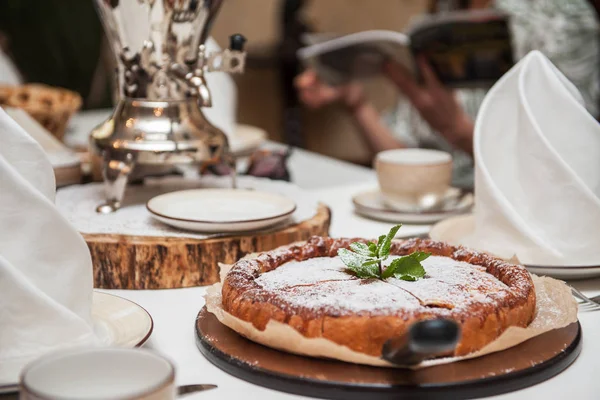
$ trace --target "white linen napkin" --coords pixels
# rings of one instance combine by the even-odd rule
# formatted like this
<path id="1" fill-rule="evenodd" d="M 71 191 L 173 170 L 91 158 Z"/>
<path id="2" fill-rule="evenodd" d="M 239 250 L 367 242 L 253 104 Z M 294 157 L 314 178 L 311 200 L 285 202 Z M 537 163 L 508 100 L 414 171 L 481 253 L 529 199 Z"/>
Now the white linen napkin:
<path id="1" fill-rule="evenodd" d="M 22 79 L 16 67 L 6 54 L 0 49 L 0 84 L 13 85 L 17 85 L 21 83 Z"/>
<path id="2" fill-rule="evenodd" d="M 0 108 L 0 386 L 18 382 L 18 376 L 23 365 L 46 352 L 68 346 L 96 344 L 98 339 L 95 334 L 90 316 L 93 284 L 91 259 L 86 243 L 77 231 L 65 220 L 54 206 L 55 185 L 53 169 L 41 146 Z"/>
<path id="3" fill-rule="evenodd" d="M 30 136 L 39 144 L 45 153 L 53 168 L 59 168 L 72 166 L 80 164 L 80 159 L 76 152 L 68 147 L 59 140 L 29 114 L 22 109 L 7 107 L 4 110 L 12 120 L 16 122 Z"/>
<path id="4" fill-rule="evenodd" d="M 527 264 L 572 266 L 579 265 L 600 265 L 598 246 L 600 239 L 600 125 L 585 109 L 579 92 L 555 66 L 540 52 L 534 50 L 512 68 L 488 93 L 480 109 L 476 122 L 474 142 L 475 169 L 475 230 L 463 243 L 508 258 L 516 255 L 520 261 Z"/>

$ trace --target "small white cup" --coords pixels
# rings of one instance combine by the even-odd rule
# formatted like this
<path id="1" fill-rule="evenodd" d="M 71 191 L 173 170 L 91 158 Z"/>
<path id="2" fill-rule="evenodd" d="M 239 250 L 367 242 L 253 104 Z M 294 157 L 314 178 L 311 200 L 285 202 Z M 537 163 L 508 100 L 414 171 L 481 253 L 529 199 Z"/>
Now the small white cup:
<path id="1" fill-rule="evenodd" d="M 108 400 L 140 399 L 147 400 L 172 400 L 176 398 L 175 369 L 169 361 L 154 353 L 138 349 L 104 349 L 95 349 L 75 350 L 50 354 L 35 361 L 26 367 L 22 373 L 20 385 L 20 398 L 30 400 L 97 400 L 101 399 Z"/>
<path id="2" fill-rule="evenodd" d="M 374 164 L 383 200 L 388 206 L 397 210 L 406 211 L 416 210 L 422 207 L 425 199 L 442 199 L 450 187 L 452 175 L 452 158 L 449 153 L 436 150 L 413 148 L 409 149 L 399 149 L 384 151 L 377 154 Z"/>

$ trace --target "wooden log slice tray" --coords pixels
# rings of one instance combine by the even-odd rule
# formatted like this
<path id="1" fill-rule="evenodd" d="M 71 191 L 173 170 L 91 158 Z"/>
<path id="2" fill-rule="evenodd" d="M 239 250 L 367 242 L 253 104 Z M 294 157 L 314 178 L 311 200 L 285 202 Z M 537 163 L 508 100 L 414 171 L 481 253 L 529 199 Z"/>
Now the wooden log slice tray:
<path id="1" fill-rule="evenodd" d="M 83 234 L 91 253 L 94 269 L 94 284 L 96 288 L 113 289 L 149 289 L 178 288 L 213 284 L 219 280 L 219 270 L 218 263 L 233 263 L 250 253 L 267 251 L 297 241 L 303 241 L 314 235 L 328 236 L 331 214 L 327 206 L 319 204 L 316 213 L 313 217 L 298 224 L 284 227 L 280 229 L 235 236 L 212 237 L 203 239 L 197 239 L 182 237 L 135 236 L 115 234 Z"/>
<path id="2" fill-rule="evenodd" d="M 582 341 L 581 327 L 578 322 L 561 329 L 554 330 L 533 338 L 512 348 L 478 358 L 416 370 L 372 367 L 352 364 L 339 361 L 305 357 L 283 352 L 260 345 L 241 336 L 223 324 L 204 307 L 200 312 L 196 321 L 197 345 L 202 354 L 213 364 L 232 375 L 255 384 L 290 393 L 321 398 L 350 400 L 357 399 L 463 399 L 492 396 L 529 387 L 557 375 L 573 363 L 581 351 Z"/>
<path id="3" fill-rule="evenodd" d="M 56 202 L 57 207 L 75 228 L 81 232 L 90 249 L 94 271 L 94 284 L 96 288 L 113 289 L 148 289 L 179 288 L 213 284 L 219 280 L 219 263 L 233 263 L 249 253 L 266 251 L 297 241 L 303 241 L 314 235 L 328 236 L 331 214 L 328 207 L 317 202 L 311 194 L 290 183 L 244 176 L 238 177 L 238 188 L 278 193 L 295 200 L 297 207 L 289 221 L 262 231 L 234 234 L 218 234 L 186 231 L 172 227 L 154 219 L 146 208 L 147 202 L 155 196 L 180 190 L 208 188 L 231 188 L 230 177 L 218 177 L 204 176 L 200 179 L 194 177 L 169 176 L 144 179 L 144 184 L 129 184 L 121 209 L 111 214 L 100 214 L 95 212 L 96 206 L 105 200 L 104 185 L 96 183 L 69 186 L 57 191 Z"/>

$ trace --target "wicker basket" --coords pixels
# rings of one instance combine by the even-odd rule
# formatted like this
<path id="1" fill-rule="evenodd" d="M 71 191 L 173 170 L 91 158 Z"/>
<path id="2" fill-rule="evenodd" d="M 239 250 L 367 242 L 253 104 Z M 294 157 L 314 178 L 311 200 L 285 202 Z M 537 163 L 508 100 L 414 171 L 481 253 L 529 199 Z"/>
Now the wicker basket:
<path id="1" fill-rule="evenodd" d="M 80 95 L 72 91 L 40 84 L 28 84 L 17 86 L 6 86 L 0 85 L 0 106 L 6 106 L 20 108 L 24 110 L 29 114 L 57 138 L 62 141 L 64 135 L 69 121 L 72 115 L 80 109 L 82 100 Z"/>

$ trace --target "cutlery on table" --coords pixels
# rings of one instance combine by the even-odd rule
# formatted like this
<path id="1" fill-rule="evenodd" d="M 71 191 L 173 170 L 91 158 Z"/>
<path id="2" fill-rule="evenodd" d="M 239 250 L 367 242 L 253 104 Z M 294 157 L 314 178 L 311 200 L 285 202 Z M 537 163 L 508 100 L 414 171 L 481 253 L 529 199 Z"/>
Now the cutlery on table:
<path id="1" fill-rule="evenodd" d="M 183 396 L 189 394 L 208 390 L 215 389 L 219 386 L 211 384 L 210 384 L 191 384 L 187 385 L 182 385 L 177 387 L 177 392 L 178 396 Z"/>
<path id="2" fill-rule="evenodd" d="M 591 298 L 588 297 L 583 293 L 577 289 L 571 286 L 571 290 L 574 297 L 579 300 L 579 311 L 584 311 L 588 312 L 595 311 L 600 311 L 600 296 L 596 296 Z"/>
<path id="3" fill-rule="evenodd" d="M 422 197 L 418 200 L 418 212 L 427 212 L 442 211 L 448 203 L 456 204 L 461 203 L 464 198 L 468 195 L 472 195 L 473 191 L 469 189 L 461 189 L 454 195 L 448 198 L 445 193 L 444 195 L 429 194 Z"/>

